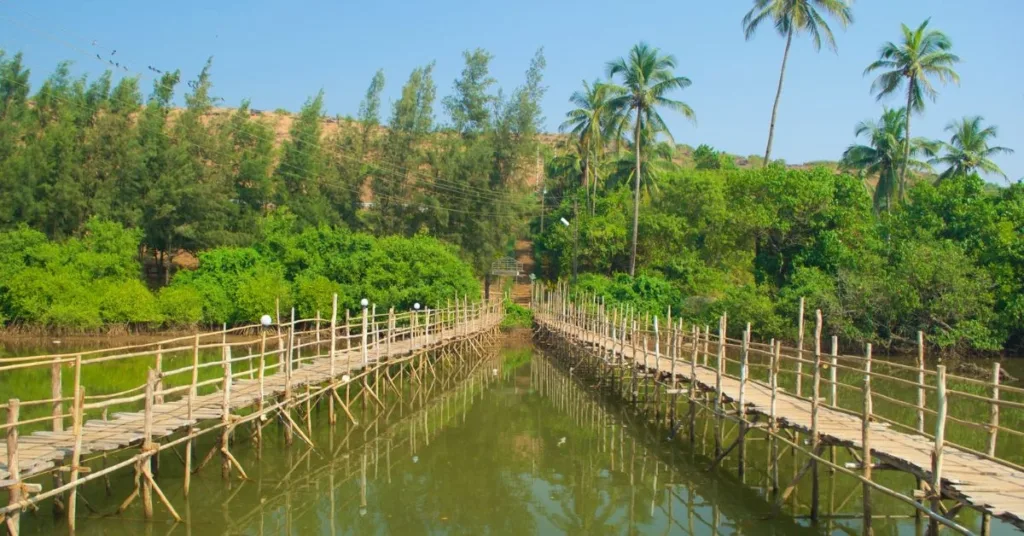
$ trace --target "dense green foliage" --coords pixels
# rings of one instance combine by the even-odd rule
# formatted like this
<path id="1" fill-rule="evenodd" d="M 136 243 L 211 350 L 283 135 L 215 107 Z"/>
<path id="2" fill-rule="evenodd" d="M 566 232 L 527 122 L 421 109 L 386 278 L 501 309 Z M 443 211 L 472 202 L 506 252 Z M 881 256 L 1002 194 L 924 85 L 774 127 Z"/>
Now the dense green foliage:
<path id="1" fill-rule="evenodd" d="M 311 97 L 297 114 L 270 116 L 243 103 L 236 110 L 223 109 L 214 94 L 209 62 L 188 85 L 183 108 L 174 107 L 180 72 L 164 73 L 144 99 L 137 77 L 115 79 L 110 72 L 93 81 L 72 76 L 70 65 L 62 62 L 33 94 L 21 55 L 0 55 L 0 200 L 0 233 L 6 230 L 0 322 L 68 328 L 95 328 L 105 323 L 140 324 L 249 321 L 257 311 L 267 312 L 277 296 L 306 314 L 324 308 L 331 290 L 342 291 L 347 305 L 365 295 L 382 305 L 406 306 L 412 300 L 436 304 L 456 291 L 467 293 L 470 276 L 452 254 L 453 250 L 480 277 L 520 231 L 538 201 L 525 189 L 525 178 L 536 170 L 544 56 L 538 51 L 520 88 L 504 94 L 488 74 L 490 54 L 478 49 L 465 55 L 466 67 L 444 103 L 447 124 L 434 119 L 435 91 L 431 65 L 413 70 L 385 125 L 380 125 L 383 72 L 375 74 L 359 111 L 359 121 L 326 117 L 323 91 Z M 173 278 L 176 258 L 187 252 L 200 259 L 199 271 Z M 280 237 L 281 229 L 263 229 L 266 216 L 284 212 L 295 244 Z M 120 269 L 114 274 L 89 265 L 95 254 L 118 255 Z M 117 244 L 93 244 L 100 227 L 121 237 Z M 158 274 L 144 284 L 140 263 Z M 289 131 L 282 141 L 275 138 L 282 121 Z M 454 250 L 421 236 L 429 235 L 459 248 Z M 316 251 L 318 240 L 338 250 Z M 412 237 L 375 240 L 370 235 Z M 313 254 L 320 265 L 302 265 Z M 146 286 L 166 285 L 153 295 Z M 445 274 L 446 285 L 434 281 Z"/>
<path id="2" fill-rule="evenodd" d="M 627 303 L 639 311 L 663 315 L 670 306 L 674 315 L 696 322 L 711 323 L 723 312 L 728 312 L 731 326 L 738 330 L 748 321 L 762 337 L 794 337 L 799 298 L 806 297 L 808 310 L 823 309 L 827 330 L 845 340 L 889 345 L 912 342 L 921 329 L 932 344 L 948 350 L 994 350 L 1021 343 L 1024 334 L 1021 295 L 1024 290 L 1024 232 L 1024 186 L 1019 184 L 990 196 L 978 176 L 958 177 L 935 186 L 923 183 L 910 190 L 911 202 L 897 207 L 890 215 L 877 215 L 859 178 L 822 169 L 799 171 L 773 166 L 762 170 L 724 171 L 678 170 L 666 176 L 641 211 L 637 278 L 621 274 L 628 268 L 628 189 L 611 190 L 597 202 L 596 215 L 580 214 L 578 249 L 580 272 L 578 290 L 603 296 L 608 303 Z M 536 241 L 541 270 L 547 278 L 567 277 L 572 261 L 572 229 L 553 225 Z M 572 210 L 566 200 L 555 216 Z"/>
<path id="3" fill-rule="evenodd" d="M 90 220 L 83 237 L 52 243 L 40 232 L 25 228 L 0 234 L 0 315 L 12 323 L 57 328 L 98 328 L 104 324 L 141 325 L 149 326 L 256 322 L 262 314 L 274 313 L 278 300 L 283 312 L 294 305 L 299 315 L 308 319 L 318 312 L 326 318 L 331 309 L 332 294 L 338 294 L 340 308 L 356 309 L 364 296 L 380 308 L 409 309 L 415 301 L 436 308 L 456 295 L 479 299 L 480 287 L 469 265 L 458 258 L 455 249 L 427 236 L 377 238 L 340 227 L 302 227 L 294 215 L 284 214 L 259 221 L 259 237 L 250 247 L 224 246 L 202 252 L 198 270 L 178 272 L 170 285 L 153 294 L 139 279 L 137 257 L 139 234 L 115 223 Z"/>
<path id="4" fill-rule="evenodd" d="M 504 309 L 504 316 L 500 325 L 501 329 L 531 328 L 533 325 L 533 313 L 531 309 L 517 304 L 507 298 L 503 301 Z"/>

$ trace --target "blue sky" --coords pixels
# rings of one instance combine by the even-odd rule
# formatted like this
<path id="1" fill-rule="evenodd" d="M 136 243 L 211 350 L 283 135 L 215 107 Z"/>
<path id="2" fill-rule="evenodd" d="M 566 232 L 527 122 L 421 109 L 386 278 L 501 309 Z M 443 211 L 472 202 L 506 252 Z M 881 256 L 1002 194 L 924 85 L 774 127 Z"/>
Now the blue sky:
<path id="1" fill-rule="evenodd" d="M 258 109 L 297 109 L 307 97 L 323 87 L 330 113 L 354 114 L 373 73 L 383 67 L 387 78 L 384 102 L 392 102 L 412 68 L 435 60 L 439 97 L 448 93 L 462 66 L 461 51 L 481 46 L 494 54 L 492 73 L 508 92 L 521 82 L 531 56 L 543 45 L 548 64 L 544 107 L 548 130 L 556 129 L 569 106 L 566 98 L 586 79 L 602 78 L 606 61 L 623 55 L 641 39 L 678 57 L 678 73 L 690 77 L 694 85 L 677 96 L 696 109 L 697 126 L 677 117 L 667 117 L 677 142 L 694 145 L 706 143 L 738 155 L 762 154 L 784 41 L 766 26 L 752 41 L 744 41 L 740 22 L 751 3 L 745 0 L 698 2 L 683 0 L 612 2 L 601 0 L 583 2 L 524 0 L 513 2 L 435 0 L 427 2 L 198 1 L 152 2 L 0 0 L 0 48 L 24 52 L 36 85 L 61 60 L 73 60 L 73 72 L 94 76 L 106 68 L 94 55 L 114 56 L 151 86 L 153 78 L 146 68 L 181 69 L 186 80 L 194 77 L 209 56 L 214 56 L 214 92 L 230 107 L 248 97 Z M 963 85 L 942 88 L 940 97 L 912 125 L 914 135 L 946 139 L 943 128 L 951 119 L 980 114 L 1000 128 L 999 144 L 1019 150 L 996 160 L 1013 180 L 1024 177 L 1024 45 L 1021 35 L 1024 3 L 1019 0 L 862 0 L 853 4 L 856 21 L 846 32 L 837 29 L 838 55 L 826 50 L 815 53 L 808 38 L 794 41 L 779 117 L 773 154 L 791 163 L 837 158 L 852 141 L 856 122 L 880 115 L 882 104 L 899 105 L 896 100 L 878 104 L 869 91 L 871 79 L 861 75 L 884 41 L 898 39 L 900 22 L 916 25 L 930 15 L 933 27 L 946 31 L 964 62 L 958 67 Z"/>

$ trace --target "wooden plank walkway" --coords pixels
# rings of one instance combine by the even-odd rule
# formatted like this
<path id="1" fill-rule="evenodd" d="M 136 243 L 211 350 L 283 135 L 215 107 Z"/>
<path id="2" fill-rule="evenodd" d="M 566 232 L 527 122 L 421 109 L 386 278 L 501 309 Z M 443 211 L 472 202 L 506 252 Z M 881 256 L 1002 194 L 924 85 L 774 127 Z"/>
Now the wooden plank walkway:
<path id="1" fill-rule="evenodd" d="M 946 444 L 943 450 L 943 494 L 1024 529 L 1024 472 Z M 874 421 L 870 424 L 872 453 L 878 459 L 913 474 L 927 482 L 931 480 L 934 441 L 926 436 L 901 432 L 884 423 Z M 822 405 L 818 409 L 818 432 L 824 443 L 862 448 L 862 422 L 860 417 Z M 574 335 L 580 328 L 537 315 L 539 323 L 579 344 L 592 347 L 606 355 L 621 357 L 639 367 L 644 367 L 644 352 L 628 344 L 624 346 L 611 338 L 588 332 L 585 341 Z M 784 392 L 780 387 L 776 397 L 776 418 L 781 426 L 807 433 L 811 432 L 811 401 Z M 761 381 L 750 379 L 743 394 L 748 414 L 770 415 L 771 387 Z M 676 360 L 675 375 L 685 381 L 694 381 L 704 390 L 715 392 L 718 374 L 716 370 L 698 363 L 694 378 L 690 378 L 690 361 Z M 731 403 L 739 399 L 740 383 L 738 379 L 723 375 L 721 379 L 721 395 Z M 662 355 L 657 360 L 650 350 L 647 355 L 648 371 L 669 375 L 672 369 L 672 360 Z"/>
<path id="2" fill-rule="evenodd" d="M 482 317 L 439 332 L 393 341 L 389 346 L 382 340 L 377 345 L 367 344 L 367 360 L 370 365 L 378 363 L 378 353 L 381 363 L 402 358 L 469 338 L 493 329 L 501 319 Z M 139 442 L 144 438 L 145 411 L 127 413 L 115 413 L 110 420 L 95 419 L 87 420 L 82 427 L 81 455 L 119 450 Z M 18 466 L 22 480 L 44 473 L 72 455 L 76 438 L 70 429 L 61 432 L 41 431 L 18 437 Z M 192 419 L 188 420 L 188 397 L 153 406 L 152 436 L 154 440 L 167 437 L 202 421 L 222 418 L 224 397 L 221 391 L 195 397 L 192 406 Z M 291 372 L 290 381 L 293 392 L 299 387 L 322 384 L 364 368 L 362 346 L 335 352 L 334 373 L 332 377 L 330 359 L 326 356 L 303 362 Z M 255 405 L 260 397 L 260 385 L 257 379 L 235 380 L 230 384 L 230 410 L 235 410 Z M 278 371 L 264 378 L 264 399 L 272 399 L 285 393 L 287 380 L 279 366 Z M 0 441 L 0 482 L 9 479 L 10 473 L 7 464 L 7 445 Z M 390 349 L 390 358 L 383 355 Z"/>

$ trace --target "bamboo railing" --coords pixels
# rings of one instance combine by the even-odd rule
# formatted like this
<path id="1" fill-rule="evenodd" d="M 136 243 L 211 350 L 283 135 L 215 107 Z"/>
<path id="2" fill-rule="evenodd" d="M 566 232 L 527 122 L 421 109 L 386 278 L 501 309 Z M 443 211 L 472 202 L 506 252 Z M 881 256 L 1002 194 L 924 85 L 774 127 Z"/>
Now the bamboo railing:
<path id="1" fill-rule="evenodd" d="M 49 376 L 50 396 L 21 400 L 15 394 L 0 404 L 0 435 L 6 436 L 5 468 L 0 468 L 0 487 L 9 490 L 8 504 L 0 510 L 11 534 L 17 534 L 20 511 L 40 501 L 68 491 L 71 495 L 68 502 L 69 526 L 73 530 L 76 487 L 129 465 L 144 461 L 142 477 L 154 485 L 142 489 L 147 518 L 153 514 L 148 492 L 160 492 L 147 469 L 155 453 L 185 442 L 189 463 L 193 440 L 197 435 L 219 431 L 225 436 L 239 424 L 262 418 L 267 412 L 281 410 L 288 421 L 295 400 L 309 400 L 343 384 L 363 378 L 378 366 L 398 363 L 456 340 L 466 340 L 495 327 L 502 318 L 501 302 L 471 303 L 465 296 L 436 309 L 379 312 L 370 304 L 355 313 L 345 310 L 340 320 L 336 295 L 328 321 L 319 312 L 312 318 L 296 318 L 294 308 L 288 320 L 277 319 L 269 325 L 247 325 L 146 343 L 72 353 L 0 358 L 0 375 Z M 88 421 L 115 412 L 141 412 L 145 425 L 141 440 L 143 454 L 79 477 L 80 468 L 111 449 L 99 448 L 105 452 L 83 460 L 83 425 Z M 73 441 L 69 480 L 66 484 L 57 479 L 54 488 L 42 493 L 42 485 L 26 483 L 26 479 L 51 474 L 60 475 L 65 467 L 40 462 L 39 468 L 25 466 L 25 455 L 19 460 L 19 436 L 34 433 L 69 434 Z M 161 443 L 153 440 L 152 424 L 171 403 L 185 401 L 187 415 L 177 415 L 189 423 L 207 419 L 211 407 L 219 413 L 218 422 L 200 430 L 189 425 L 186 435 Z M 330 383 L 299 394 L 292 392 L 292 375 L 304 367 L 328 363 Z M 232 385 L 258 385 L 257 410 L 244 416 L 231 415 Z M 284 399 L 272 400 L 265 382 L 276 373 L 284 376 Z M 91 431 L 86 440 L 95 444 L 123 435 L 123 430 L 112 429 L 105 435 Z M 103 379 L 120 370 L 131 377 L 116 388 Z M 294 431 L 308 442 L 299 425 L 286 427 L 286 438 Z M 243 471 L 224 448 L 225 463 Z M 336 398 L 328 397 L 332 423 Z M 188 495 L 190 469 L 186 469 L 184 487 Z M 167 499 L 159 497 L 177 519 Z"/>
<path id="2" fill-rule="evenodd" d="M 716 334 L 706 326 L 685 326 L 667 310 L 664 321 L 626 308 L 606 307 L 599 296 L 573 293 L 564 284 L 550 290 L 534 285 L 533 304 L 539 323 L 617 358 L 629 352 L 647 370 L 668 359 L 669 389 L 675 389 L 677 371 L 694 379 L 700 366 L 714 372 L 714 392 L 721 394 L 724 377 L 739 381 L 737 417 L 746 422 L 746 391 L 753 382 L 770 390 L 769 427 L 777 428 L 776 398 L 779 392 L 806 402 L 810 412 L 810 444 L 806 446 L 778 437 L 812 458 L 812 470 L 819 463 L 862 480 L 866 498 L 873 489 L 912 505 L 923 515 L 928 515 L 934 530 L 939 523 L 966 534 L 971 533 L 941 514 L 942 494 L 930 491 L 909 496 L 882 487 L 871 480 L 871 463 L 863 463 L 857 472 L 816 455 L 822 436 L 818 429 L 818 416 L 822 408 L 856 417 L 863 423 L 861 440 L 865 460 L 871 460 L 873 446 L 871 422 L 882 422 L 901 432 L 930 440 L 932 463 L 924 489 L 943 490 L 945 455 L 950 447 L 998 464 L 1008 471 L 1022 471 L 1024 420 L 1000 421 L 1002 407 L 1016 412 L 1024 407 L 1024 388 L 1001 384 L 999 362 L 993 362 L 991 379 L 985 380 L 948 373 L 941 363 L 930 369 L 926 363 L 923 335 L 919 333 L 916 362 L 910 364 L 874 358 L 869 343 L 863 355 L 840 354 L 837 337 L 831 336 L 831 349 L 826 353 L 822 346 L 822 318 L 819 310 L 814 321 L 813 348 L 805 349 L 802 328 L 795 348 L 774 340 L 768 343 L 753 341 L 753 329 L 748 323 L 738 340 L 728 336 L 728 318 L 722 315 Z M 983 510 L 983 533 L 987 533 L 991 517 L 982 505 L 968 504 Z M 713 412 L 723 416 L 723 396 L 715 396 Z M 870 500 L 865 500 L 865 522 L 870 529 Z M 801 299 L 799 327 L 803 328 L 804 303 Z M 1013 437 L 1000 447 L 1000 435 Z M 978 431 L 984 434 L 984 445 L 978 445 Z M 959 434 L 949 434 L 948 426 L 957 427 Z M 922 496 L 930 500 L 930 508 L 921 503 Z M 692 381 L 688 398 L 695 400 Z M 688 362 L 682 348 L 691 349 Z M 951 407 L 966 408 L 953 414 Z"/>

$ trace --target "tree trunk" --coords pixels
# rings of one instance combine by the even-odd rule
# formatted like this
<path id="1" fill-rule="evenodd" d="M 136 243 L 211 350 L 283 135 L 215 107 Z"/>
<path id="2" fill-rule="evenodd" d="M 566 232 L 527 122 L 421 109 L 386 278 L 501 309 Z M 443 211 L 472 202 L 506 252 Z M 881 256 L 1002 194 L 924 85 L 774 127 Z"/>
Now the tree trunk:
<path id="1" fill-rule="evenodd" d="M 787 35 L 786 43 L 776 95 L 771 116 L 769 133 L 763 166 L 767 167 L 771 162 L 770 158 L 773 142 L 777 113 L 783 86 L 785 71 L 792 40 L 793 33 L 791 29 Z"/>
<path id="2" fill-rule="evenodd" d="M 906 174 L 909 163 L 911 136 L 910 138 L 910 126 L 912 98 L 915 86 L 913 80 L 910 80 L 908 84 L 907 106 L 906 111 L 904 159 L 899 181 L 898 190 L 898 197 L 899 201 L 903 201 Z"/>
<path id="3" fill-rule="evenodd" d="M 489 301 L 490 299 L 491 275 L 488 271 L 485 276 L 485 286 L 484 290 L 485 294 L 484 297 L 485 301 Z"/>
<path id="4" fill-rule="evenodd" d="M 641 112 L 638 108 L 637 113 L 634 142 L 635 148 L 635 174 L 634 187 L 635 185 L 632 236 L 632 241 L 629 273 L 631 277 L 635 276 L 635 272 L 637 251 L 638 229 L 638 219 L 640 196 L 641 151 L 641 141 L 640 137 L 641 119 Z"/>

